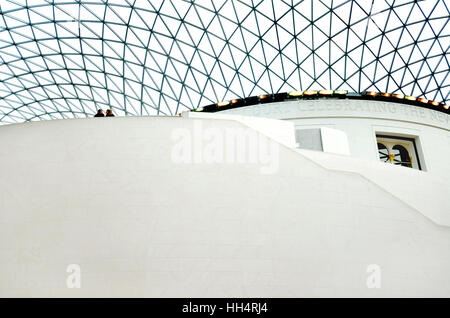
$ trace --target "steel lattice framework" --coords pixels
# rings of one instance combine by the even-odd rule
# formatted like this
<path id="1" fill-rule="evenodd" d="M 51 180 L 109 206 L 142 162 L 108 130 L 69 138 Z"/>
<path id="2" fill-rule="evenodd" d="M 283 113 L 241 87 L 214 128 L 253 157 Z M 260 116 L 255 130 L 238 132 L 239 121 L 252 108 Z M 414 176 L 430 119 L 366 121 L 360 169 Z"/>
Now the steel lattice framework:
<path id="1" fill-rule="evenodd" d="M 408 1 L 404 0 L 210 0 L 118 0 L 112 1 L 0 0 L 0 123 L 13 123 L 33 120 L 92 116 L 98 108 L 112 108 L 117 115 L 167 115 L 228 99 L 302 89 L 344 89 L 354 92 L 369 90 L 406 94 L 449 103 L 449 46 L 450 42 L 449 5 L 447 0 Z"/>

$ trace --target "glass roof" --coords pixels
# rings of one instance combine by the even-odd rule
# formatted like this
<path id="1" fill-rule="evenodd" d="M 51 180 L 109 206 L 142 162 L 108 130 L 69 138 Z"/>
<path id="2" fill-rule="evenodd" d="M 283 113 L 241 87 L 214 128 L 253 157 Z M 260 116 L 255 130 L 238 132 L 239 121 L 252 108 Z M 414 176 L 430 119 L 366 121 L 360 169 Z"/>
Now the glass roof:
<path id="1" fill-rule="evenodd" d="M 355 93 L 369 90 L 404 94 L 449 103 L 449 81 L 450 7 L 447 0 L 412 1 L 408 0 L 200 0 L 91 0 L 87 1 L 31 0 L 1 0 L 0 5 L 0 124 L 34 120 L 93 116 L 98 108 L 112 108 L 116 115 L 170 115 L 220 101 L 262 94 L 311 89 L 345 89 Z"/>

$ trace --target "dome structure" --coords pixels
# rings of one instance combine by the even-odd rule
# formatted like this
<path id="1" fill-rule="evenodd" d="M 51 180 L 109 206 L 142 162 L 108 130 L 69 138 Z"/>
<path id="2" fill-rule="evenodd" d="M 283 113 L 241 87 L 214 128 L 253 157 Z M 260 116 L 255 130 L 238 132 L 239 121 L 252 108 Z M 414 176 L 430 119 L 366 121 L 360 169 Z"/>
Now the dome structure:
<path id="1" fill-rule="evenodd" d="M 361 0 L 287 1 L 262 0 L 258 1 L 217 0 L 211 1 L 136 0 L 116 1 L 88 1 L 5 0 L 0 3 L 0 124 L 15 123 L 36 120 L 93 116 L 98 108 L 112 108 L 116 115 L 171 115 L 220 101 L 257 95 L 311 89 L 339 89 L 358 93 L 366 91 L 388 92 L 421 97 L 448 104 L 450 87 L 449 75 L 450 9 L 445 0 L 415 1 L 407 0 L 365 1 Z"/>
<path id="2" fill-rule="evenodd" d="M 1 0 L 0 7 L 0 133 L 2 175 L 0 183 L 0 297 L 224 297 L 229 299 L 255 297 L 450 297 L 450 151 L 449 0 L 297 0 L 89 0 Z M 116 116 L 92 118 L 98 109 L 112 109 Z"/>

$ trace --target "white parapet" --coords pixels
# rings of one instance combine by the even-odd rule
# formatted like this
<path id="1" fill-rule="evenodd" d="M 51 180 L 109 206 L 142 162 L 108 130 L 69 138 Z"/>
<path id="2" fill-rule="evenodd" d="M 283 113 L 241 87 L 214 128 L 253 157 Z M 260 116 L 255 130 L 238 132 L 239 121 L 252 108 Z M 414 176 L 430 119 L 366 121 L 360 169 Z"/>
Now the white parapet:
<path id="1" fill-rule="evenodd" d="M 220 113 L 206 113 L 187 111 L 182 113 L 184 118 L 196 118 L 211 119 L 232 120 L 243 124 L 257 131 L 290 148 L 295 148 L 295 132 L 294 125 L 292 122 L 274 119 L 263 118 L 248 116 L 236 115 Z"/>
<path id="2" fill-rule="evenodd" d="M 340 130 L 326 127 L 321 127 L 319 128 L 301 128 L 296 130 L 296 147 L 302 149 L 314 150 L 344 155 L 350 155 L 349 145 L 347 135 L 345 132 Z"/>

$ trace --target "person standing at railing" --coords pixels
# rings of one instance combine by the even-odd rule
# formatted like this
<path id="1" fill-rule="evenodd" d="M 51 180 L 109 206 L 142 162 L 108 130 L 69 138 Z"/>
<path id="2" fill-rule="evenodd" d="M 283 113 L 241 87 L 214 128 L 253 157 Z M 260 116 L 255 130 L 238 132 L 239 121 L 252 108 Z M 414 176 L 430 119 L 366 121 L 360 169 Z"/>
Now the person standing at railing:
<path id="1" fill-rule="evenodd" d="M 96 112 L 98 113 L 93 117 L 105 117 L 105 116 L 102 109 L 100 109 Z"/>

